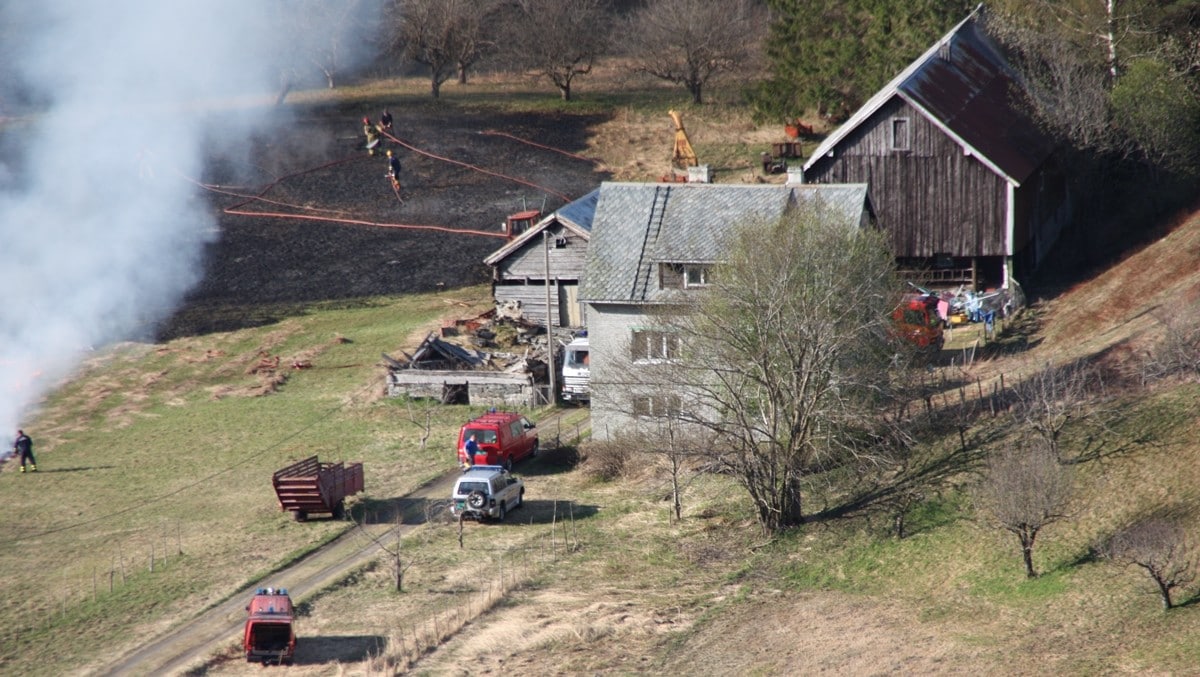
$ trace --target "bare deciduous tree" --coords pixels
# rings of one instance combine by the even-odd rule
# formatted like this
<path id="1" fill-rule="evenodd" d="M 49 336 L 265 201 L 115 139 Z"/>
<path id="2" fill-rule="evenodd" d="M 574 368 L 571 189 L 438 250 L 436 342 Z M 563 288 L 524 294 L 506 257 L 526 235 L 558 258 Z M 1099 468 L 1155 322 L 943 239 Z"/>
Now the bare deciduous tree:
<path id="1" fill-rule="evenodd" d="M 397 511 L 393 525 L 388 531 L 382 534 L 374 534 L 367 528 L 365 520 L 353 520 L 358 531 L 372 541 L 385 553 L 386 561 L 393 579 L 395 590 L 403 593 L 403 583 L 406 572 L 416 563 L 416 559 L 408 559 L 404 558 L 403 536 L 404 528 L 403 513 Z"/>
<path id="2" fill-rule="evenodd" d="M 309 38 L 300 47 L 310 63 L 324 75 L 328 89 L 333 89 L 349 47 L 360 42 L 363 29 L 360 14 L 361 0 L 305 0 L 292 8 L 292 15 L 306 27 L 302 34 Z"/>
<path id="3" fill-rule="evenodd" d="M 767 24 L 766 16 L 761 3 L 754 0 L 732 0 L 728 2 L 713 2 L 709 0 L 654 0 L 628 18 L 621 40 L 634 61 L 634 70 L 685 87 L 691 95 L 694 103 L 701 103 L 704 88 L 715 75 L 737 69 L 760 50 Z"/>
<path id="4" fill-rule="evenodd" d="M 435 410 L 432 405 L 427 404 L 419 409 L 414 408 L 414 399 L 410 397 L 406 399 L 406 409 L 409 422 L 421 429 L 420 446 L 422 453 L 426 450 L 428 440 L 432 433 L 432 422 Z"/>
<path id="5" fill-rule="evenodd" d="M 394 0 L 389 9 L 389 22 L 396 27 L 392 40 L 392 47 L 414 61 L 429 68 L 431 96 L 439 98 L 441 85 L 458 72 L 464 78 L 466 70 L 479 56 L 481 24 L 478 20 L 479 6 L 471 0 Z"/>
<path id="6" fill-rule="evenodd" d="M 559 91 L 563 101 L 571 100 L 573 83 L 576 77 L 590 73 L 595 60 L 607 51 L 612 24 L 608 0 L 513 0 L 514 11 L 509 13 L 505 38 L 506 49 L 512 61 L 520 67 L 531 69 L 550 80 Z"/>
<path id="7" fill-rule="evenodd" d="M 1031 97 L 1032 111 L 1051 133 L 1079 148 L 1103 152 L 1118 150 L 1123 141 L 1112 125 L 1108 94 L 1109 80 L 1105 71 L 1094 62 L 1082 58 L 1076 48 L 1053 36 L 994 19 L 988 25 L 1011 48 L 1010 56 L 1024 76 L 1024 82 Z"/>
<path id="8" fill-rule="evenodd" d="M 771 533 L 803 523 L 804 482 L 827 471 L 880 463 L 891 458 L 894 437 L 880 432 L 885 418 L 876 415 L 887 396 L 893 344 L 886 319 L 899 296 L 891 257 L 880 233 L 847 225 L 845 217 L 811 204 L 773 223 L 748 224 L 730 229 L 725 262 L 715 266 L 702 291 L 683 292 L 653 320 L 658 327 L 650 338 L 678 359 L 653 360 L 629 369 L 629 390 L 639 419 L 671 417 L 710 441 L 703 450 L 715 467 L 736 477 L 750 495 L 764 531 Z"/>
<path id="9" fill-rule="evenodd" d="M 502 0 L 486 2 L 481 1 L 476 4 L 475 12 L 466 12 L 460 19 L 460 37 L 455 57 L 458 84 L 467 84 L 469 71 L 486 55 L 493 52 L 498 48 L 494 37 L 498 29 L 498 21 L 502 13 L 503 4 Z"/>
<path id="10" fill-rule="evenodd" d="M 1032 578 L 1037 576 L 1032 557 L 1035 541 L 1043 528 L 1067 518 L 1066 508 L 1072 492 L 1072 475 L 1067 468 L 1059 463 L 1055 454 L 1042 443 L 1010 447 L 994 452 L 989 459 L 985 475 L 976 492 L 977 505 L 1001 528 L 1015 534 L 1020 543 L 1026 576 Z"/>
<path id="11" fill-rule="evenodd" d="M 377 9 L 377 5 L 359 0 L 279 0 L 273 7 L 277 25 L 288 37 L 286 54 L 279 55 L 279 63 L 287 64 L 280 73 L 281 90 L 275 103 L 280 105 L 294 84 L 308 80 L 311 75 L 310 67 L 320 73 L 329 89 L 333 89 L 343 69 L 353 67 L 356 57 L 360 58 L 368 52 L 361 46 L 373 43 L 376 36 L 366 28 L 371 24 L 367 15 Z"/>
<path id="12" fill-rule="evenodd" d="M 1170 610 L 1174 606 L 1172 592 L 1191 583 L 1196 579 L 1194 553 L 1185 530 L 1178 523 L 1162 518 L 1152 517 L 1132 524 L 1113 536 L 1102 548 L 1104 556 L 1116 563 L 1126 566 L 1135 566 L 1143 570 L 1152 580 L 1160 597 L 1164 610 Z"/>
<path id="13" fill-rule="evenodd" d="M 672 506 L 672 521 L 678 521 L 682 519 L 684 493 L 692 478 L 696 476 L 697 461 L 704 457 L 704 451 L 712 446 L 700 436 L 694 426 L 689 427 L 673 416 L 668 415 L 654 419 L 651 425 L 643 427 L 638 434 L 624 440 L 624 444 L 630 444 L 634 450 L 648 456 L 656 470 L 662 469 L 665 473 L 670 486 L 670 495 Z"/>
<path id="14" fill-rule="evenodd" d="M 1049 365 L 1020 382 L 1012 390 L 1013 401 L 1010 410 L 1019 425 L 1026 427 L 1038 435 L 1055 458 L 1062 460 L 1060 444 L 1062 435 L 1069 424 L 1087 414 L 1089 405 L 1102 399 L 1104 390 L 1104 383 L 1098 371 L 1082 363 L 1072 363 L 1062 366 Z"/>

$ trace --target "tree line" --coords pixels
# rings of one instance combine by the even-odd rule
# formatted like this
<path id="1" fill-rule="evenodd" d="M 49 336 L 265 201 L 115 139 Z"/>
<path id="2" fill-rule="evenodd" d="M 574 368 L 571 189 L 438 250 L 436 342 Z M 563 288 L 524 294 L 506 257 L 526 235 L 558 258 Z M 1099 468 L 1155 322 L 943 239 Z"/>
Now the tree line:
<path id="1" fill-rule="evenodd" d="M 432 98 L 452 79 L 464 84 L 480 68 L 529 74 L 551 84 L 565 102 L 601 59 L 611 59 L 630 74 L 666 81 L 682 88 L 696 105 L 722 77 L 761 120 L 825 119 L 836 125 L 977 6 L 970 0 L 298 0 L 278 3 L 281 27 L 296 38 L 293 72 L 284 75 L 284 90 L 306 70 L 318 72 L 332 88 L 352 46 L 366 42 L 388 62 L 419 66 L 426 73 Z M 1105 3 L 1070 0 L 997 0 L 981 9 L 988 31 L 1004 49 L 1030 94 L 1030 107 L 1046 131 L 1070 151 L 1064 156 L 1077 192 L 1110 196 L 1110 200 L 1089 201 L 1097 215 L 1159 213 L 1178 205 L 1200 175 L 1200 9 L 1193 0 L 1111 0 Z M 1113 240 L 1129 232 L 1125 222 L 1112 230 Z M 1083 251 L 1097 248 L 1094 229 Z"/>

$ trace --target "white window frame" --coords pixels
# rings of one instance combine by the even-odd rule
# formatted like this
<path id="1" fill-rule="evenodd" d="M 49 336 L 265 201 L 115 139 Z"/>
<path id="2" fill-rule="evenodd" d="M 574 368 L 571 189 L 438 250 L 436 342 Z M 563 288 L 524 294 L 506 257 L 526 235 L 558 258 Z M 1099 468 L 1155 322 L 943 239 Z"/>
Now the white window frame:
<path id="1" fill-rule="evenodd" d="M 702 264 L 685 264 L 683 267 L 683 286 L 685 289 L 692 288 L 700 288 L 707 287 L 711 284 L 709 277 L 711 274 L 711 266 Z M 700 278 L 699 281 L 692 281 L 692 274 L 696 274 Z"/>

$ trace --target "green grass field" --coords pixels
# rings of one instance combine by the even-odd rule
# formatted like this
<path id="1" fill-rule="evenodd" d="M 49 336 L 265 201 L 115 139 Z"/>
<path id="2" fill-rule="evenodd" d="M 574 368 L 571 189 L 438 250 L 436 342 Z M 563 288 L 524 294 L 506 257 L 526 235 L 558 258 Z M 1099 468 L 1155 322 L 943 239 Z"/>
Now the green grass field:
<path id="1" fill-rule="evenodd" d="M 437 295 L 398 299 L 372 299 L 337 309 L 317 309 L 268 327 L 180 340 L 159 346 L 123 345 L 96 357 L 44 403 L 40 415 L 26 426 L 37 443 L 39 473 L 22 475 L 7 467 L 0 477 L 9 510 L 1 528 L 0 587 L 4 588 L 0 625 L 22 632 L 3 633 L 3 672 L 55 674 L 87 663 L 99 649 L 134 642 L 140 630 L 212 604 L 234 587 L 254 580 L 346 529 L 344 523 L 317 520 L 295 529 L 275 501 L 270 474 L 290 461 L 316 454 L 324 461 L 363 461 L 369 497 L 397 497 L 452 467 L 456 428 L 474 412 L 468 407 L 434 407 L 432 434 L 425 449 L 419 444 L 426 406 L 382 397 L 384 369 L 379 354 L 407 346 L 411 336 L 439 320 L 459 301 L 477 305 L 487 290 L 475 288 Z M 283 383 L 248 373 L 264 356 L 281 356 Z M 312 368 L 288 370 L 291 361 L 303 358 Z M 78 642 L 53 641 L 64 636 L 86 638 Z"/>

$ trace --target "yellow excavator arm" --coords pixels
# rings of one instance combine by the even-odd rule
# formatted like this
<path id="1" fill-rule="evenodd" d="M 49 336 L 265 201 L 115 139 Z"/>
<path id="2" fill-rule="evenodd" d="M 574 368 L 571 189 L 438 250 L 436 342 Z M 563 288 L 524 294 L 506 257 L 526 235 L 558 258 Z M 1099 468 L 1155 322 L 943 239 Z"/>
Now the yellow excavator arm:
<path id="1" fill-rule="evenodd" d="M 698 166 L 698 159 L 691 145 L 682 121 L 680 113 L 670 109 L 669 114 L 676 126 L 672 163 L 674 167 L 685 170 L 689 167 Z"/>

